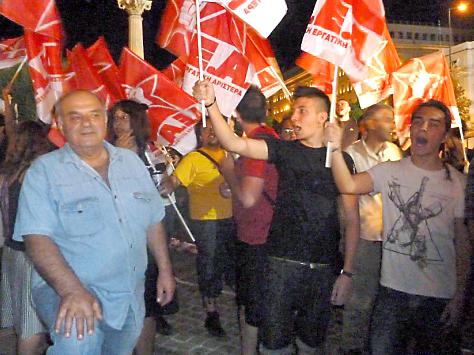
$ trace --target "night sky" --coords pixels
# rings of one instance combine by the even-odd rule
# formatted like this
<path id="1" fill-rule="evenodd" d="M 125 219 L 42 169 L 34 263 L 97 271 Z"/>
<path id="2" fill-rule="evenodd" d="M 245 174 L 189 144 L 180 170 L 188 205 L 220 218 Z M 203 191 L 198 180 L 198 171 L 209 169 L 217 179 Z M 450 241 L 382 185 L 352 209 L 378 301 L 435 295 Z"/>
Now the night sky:
<path id="1" fill-rule="evenodd" d="M 92 44 L 100 34 L 104 36 L 115 59 L 118 60 L 122 47 L 127 44 L 128 21 L 126 12 L 119 9 L 115 0 L 56 0 L 57 5 L 60 11 L 67 37 L 66 47 L 71 48 L 78 42 L 82 42 L 86 46 Z M 270 40 L 282 70 L 289 69 L 294 65 L 294 61 L 300 52 L 299 47 L 305 29 L 316 0 L 286 0 L 288 7 L 288 13 L 271 35 Z M 447 11 L 449 0 L 413 0 L 409 1 L 391 0 L 384 1 L 387 19 L 427 22 L 437 23 L 440 19 L 442 26 L 447 24 Z M 144 13 L 144 28 L 145 58 L 155 66 L 160 69 L 164 68 L 173 60 L 173 56 L 160 48 L 153 42 L 159 26 L 161 14 L 165 6 L 165 0 L 153 0 L 152 10 Z M 0 16 L 0 38 L 7 38 L 21 35 L 22 30 L 4 18 Z M 453 26 L 460 25 L 472 24 L 473 15 L 462 19 L 457 16 L 453 16 Z"/>

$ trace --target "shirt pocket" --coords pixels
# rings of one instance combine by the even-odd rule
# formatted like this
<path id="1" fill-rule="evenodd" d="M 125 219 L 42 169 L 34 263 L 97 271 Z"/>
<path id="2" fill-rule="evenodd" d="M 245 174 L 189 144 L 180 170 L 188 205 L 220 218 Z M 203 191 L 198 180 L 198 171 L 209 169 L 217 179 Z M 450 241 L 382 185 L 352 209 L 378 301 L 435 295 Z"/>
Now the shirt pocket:
<path id="1" fill-rule="evenodd" d="M 131 193 L 132 207 L 129 211 L 132 217 L 132 223 L 136 226 L 142 229 L 146 230 L 152 222 L 153 217 L 156 212 L 157 203 L 157 199 L 162 199 L 156 192 L 145 191 L 141 191 L 135 191 Z"/>
<path id="2" fill-rule="evenodd" d="M 60 207 L 59 216 L 66 234 L 70 236 L 82 236 L 93 235 L 99 232 L 104 228 L 104 224 L 101 215 L 99 200 L 95 197 L 89 197 L 91 198 L 86 198 L 64 203 Z"/>

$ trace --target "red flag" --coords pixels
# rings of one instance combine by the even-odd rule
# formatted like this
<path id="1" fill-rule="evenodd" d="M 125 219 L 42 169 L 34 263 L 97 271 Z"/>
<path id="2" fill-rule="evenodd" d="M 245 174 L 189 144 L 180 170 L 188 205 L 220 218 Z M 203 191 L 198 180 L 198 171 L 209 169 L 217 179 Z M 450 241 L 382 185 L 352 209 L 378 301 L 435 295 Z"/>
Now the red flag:
<path id="1" fill-rule="evenodd" d="M 215 2 L 219 3 L 243 21 L 249 25 L 261 36 L 267 38 L 274 29 L 285 15 L 287 11 L 287 6 L 285 0 L 219 0 Z"/>
<path id="2" fill-rule="evenodd" d="M 366 79 L 359 81 L 351 80 L 355 91 L 358 97 L 361 108 L 366 108 L 385 99 L 393 93 L 393 89 L 390 82 L 390 74 L 395 71 L 401 66 L 401 62 L 388 30 L 385 26 L 384 35 L 384 39 L 380 44 L 373 57 L 368 61 L 367 66 L 368 69 Z"/>
<path id="3" fill-rule="evenodd" d="M 318 57 L 312 55 L 306 52 L 302 52 L 302 53 L 295 63 L 297 65 L 312 75 L 312 85 L 318 88 L 327 94 L 332 94 L 332 84 L 334 76 L 334 65 L 327 61 Z"/>
<path id="4" fill-rule="evenodd" d="M 185 70 L 186 64 L 186 59 L 182 58 L 178 58 L 167 67 L 161 72 L 169 79 L 181 87 L 182 85 Z"/>
<path id="5" fill-rule="evenodd" d="M 68 60 L 71 68 L 75 74 L 71 86 L 75 89 L 83 89 L 91 91 L 101 98 L 107 108 L 111 106 L 116 101 L 107 88 L 97 70 L 93 65 L 92 62 L 87 55 L 87 52 L 81 44 L 77 44 L 68 55 Z"/>
<path id="6" fill-rule="evenodd" d="M 412 58 L 396 71 L 392 75 L 392 83 L 394 91 L 393 99 L 394 103 L 395 119 L 397 130 L 401 136 L 406 135 L 408 131 L 412 112 L 417 105 L 430 99 L 436 99 L 446 104 L 452 112 L 455 123 L 460 126 L 460 118 L 456 103 L 453 87 L 448 66 L 445 58 L 442 52 L 437 52 L 418 58 Z"/>
<path id="7" fill-rule="evenodd" d="M 119 80 L 119 71 L 108 49 L 104 38 L 99 36 L 99 39 L 91 46 L 87 50 L 87 56 L 91 61 L 96 70 L 114 100 L 125 99 L 125 94 Z"/>
<path id="8" fill-rule="evenodd" d="M 125 48 L 122 53 L 120 65 L 120 75 L 127 97 L 134 99 L 149 106 L 148 115 L 150 119 L 152 134 L 152 139 L 157 138 L 160 143 L 166 146 L 180 144 L 182 139 L 193 130 L 193 126 L 199 121 L 200 117 L 197 103 L 194 98 L 187 94 L 158 70 L 129 50 Z"/>
<path id="9" fill-rule="evenodd" d="M 51 123 L 51 112 L 55 102 L 62 94 L 63 89 L 62 82 L 63 76 L 61 58 L 61 49 L 59 41 L 54 38 L 46 37 L 42 35 L 25 29 L 25 35 L 24 35 L 27 52 L 30 76 L 32 81 L 37 110 L 38 118 L 47 123 Z"/>
<path id="10" fill-rule="evenodd" d="M 26 50 L 23 36 L 15 38 L 0 41 L 0 69 L 8 68 L 14 66 L 22 61 L 26 58 Z"/>
<path id="11" fill-rule="evenodd" d="M 4 0 L 0 2 L 0 14 L 8 18 L 28 30 L 60 41 L 62 36 L 60 17 L 55 4 L 55 0 Z"/>
<path id="12" fill-rule="evenodd" d="M 301 45 L 302 50 L 326 60 L 340 67 L 350 76 L 356 80 L 365 79 L 366 65 L 382 40 L 385 26 L 384 8 L 381 0 L 318 0 L 316 4 Z"/>

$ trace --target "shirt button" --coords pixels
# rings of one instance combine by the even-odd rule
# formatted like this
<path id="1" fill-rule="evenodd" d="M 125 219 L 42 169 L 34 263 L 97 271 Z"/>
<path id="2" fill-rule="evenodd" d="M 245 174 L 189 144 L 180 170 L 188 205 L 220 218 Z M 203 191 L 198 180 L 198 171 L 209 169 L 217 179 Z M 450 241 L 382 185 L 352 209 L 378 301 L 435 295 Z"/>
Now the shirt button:
<path id="1" fill-rule="evenodd" d="M 122 219 L 120 218 L 117 220 L 121 223 L 122 223 Z"/>
<path id="2" fill-rule="evenodd" d="M 114 195 L 114 199 L 117 199 L 119 197 L 116 195 Z"/>
<path id="3" fill-rule="evenodd" d="M 132 249 L 133 248 L 133 244 L 130 244 L 130 248 Z"/>
<path id="4" fill-rule="evenodd" d="M 134 271 L 136 271 L 136 267 L 134 265 L 133 270 Z"/>

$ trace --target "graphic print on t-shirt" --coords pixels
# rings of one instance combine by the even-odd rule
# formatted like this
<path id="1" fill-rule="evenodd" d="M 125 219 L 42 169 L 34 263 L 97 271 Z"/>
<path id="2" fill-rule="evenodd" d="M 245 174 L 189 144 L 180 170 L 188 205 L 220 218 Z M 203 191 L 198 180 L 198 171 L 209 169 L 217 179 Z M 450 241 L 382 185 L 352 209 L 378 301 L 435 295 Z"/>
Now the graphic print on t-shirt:
<path id="1" fill-rule="evenodd" d="M 384 249 L 397 253 L 409 256 L 412 261 L 416 262 L 420 268 L 425 268 L 429 263 L 436 262 L 443 262 L 439 249 L 432 237 L 429 220 L 442 212 L 442 207 L 440 202 L 438 201 L 427 207 L 423 206 L 423 197 L 426 185 L 429 180 L 429 177 L 423 177 L 419 189 L 415 192 L 405 201 L 400 191 L 401 185 L 393 181 L 389 182 L 389 198 L 395 205 L 400 213 L 391 228 L 384 243 Z"/>

